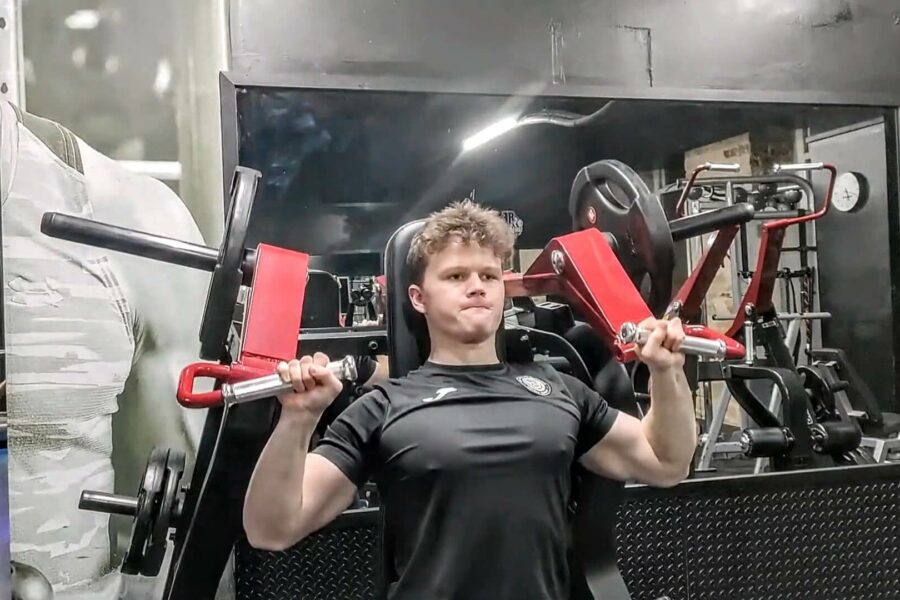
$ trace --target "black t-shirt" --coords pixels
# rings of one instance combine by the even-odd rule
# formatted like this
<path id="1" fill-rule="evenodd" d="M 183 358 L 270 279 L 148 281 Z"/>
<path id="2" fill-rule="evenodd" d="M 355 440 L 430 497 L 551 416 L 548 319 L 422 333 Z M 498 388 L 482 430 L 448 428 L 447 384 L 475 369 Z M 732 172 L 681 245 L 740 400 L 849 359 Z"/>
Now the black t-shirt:
<path id="1" fill-rule="evenodd" d="M 393 559 L 393 572 L 389 574 L 390 600 L 559 600 L 568 596 L 567 523 L 573 463 L 608 432 L 618 414 L 600 396 L 579 381 L 540 363 L 453 367 L 428 363 L 406 377 L 385 382 L 349 406 L 332 424 L 315 452 L 335 463 L 358 487 L 374 477 L 385 509 L 385 534 Z"/>
<path id="2" fill-rule="evenodd" d="M 366 355 L 353 355 L 357 374 L 357 381 L 363 385 L 358 385 L 354 383 L 345 383 L 341 392 L 324 412 L 316 427 L 316 433 L 320 436 L 324 435 L 326 429 L 333 421 L 339 415 L 358 397 L 372 387 L 366 383 L 374 376 L 378 363 L 374 357 Z"/>

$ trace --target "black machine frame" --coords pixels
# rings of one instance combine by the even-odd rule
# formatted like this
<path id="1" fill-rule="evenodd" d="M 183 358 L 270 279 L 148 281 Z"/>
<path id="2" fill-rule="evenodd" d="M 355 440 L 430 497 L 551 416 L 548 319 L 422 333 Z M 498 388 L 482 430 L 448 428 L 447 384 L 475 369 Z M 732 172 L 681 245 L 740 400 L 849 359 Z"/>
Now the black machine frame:
<path id="1" fill-rule="evenodd" d="M 609 99 L 721 102 L 744 104 L 762 103 L 844 105 L 877 107 L 885 111 L 888 165 L 888 188 L 890 197 L 896 198 L 900 189 L 900 97 L 896 94 L 855 94 L 820 92 L 805 93 L 700 89 L 628 88 L 581 85 L 547 85 L 542 88 L 529 88 L 526 95 L 519 86 L 497 81 L 489 85 L 398 77 L 354 77 L 335 75 L 292 75 L 246 72 L 222 72 L 220 79 L 222 135 L 225 199 L 230 185 L 230 175 L 238 164 L 239 122 L 237 111 L 237 96 L 243 88 L 256 87 L 478 94 L 567 97 Z M 169 600 L 214 598 L 230 548 L 227 541 L 233 538 L 231 528 L 213 525 L 238 520 L 244 491 L 228 488 L 229 470 L 243 471 L 253 466 L 248 458 L 257 454 L 276 417 L 273 407 L 260 403 L 254 407 L 240 407 L 240 415 L 230 415 L 222 409 L 213 409 L 207 420 L 197 457 L 192 487 L 214 485 L 219 491 L 219 502 L 192 504 L 190 494 L 184 511 L 188 514 L 206 514 L 203 526 L 180 529 L 176 537 L 176 551 L 167 591 Z M 896 477 L 896 468 L 891 466 L 849 468 L 762 476 L 760 482 L 800 481 L 807 485 L 869 477 L 879 481 L 887 474 Z M 900 209 L 895 202 L 888 205 L 890 237 L 890 265 L 892 281 L 900 283 Z M 728 477 L 702 482 L 688 482 L 675 489 L 696 491 L 718 486 L 746 485 L 745 479 L 730 481 Z M 651 498 L 678 496 L 681 491 L 634 490 L 627 495 Z M 892 307 L 895 315 L 900 313 L 900 285 L 892 287 Z M 894 355 L 900 355 L 900 320 L 894 320 Z M 222 470 L 222 460 L 215 461 L 215 454 L 225 454 L 229 469 Z M 896 389 L 900 389 L 900 373 L 895 373 Z M 206 471 L 215 463 L 220 464 L 215 473 Z M 222 440 L 222 447 L 216 447 L 216 438 Z"/>

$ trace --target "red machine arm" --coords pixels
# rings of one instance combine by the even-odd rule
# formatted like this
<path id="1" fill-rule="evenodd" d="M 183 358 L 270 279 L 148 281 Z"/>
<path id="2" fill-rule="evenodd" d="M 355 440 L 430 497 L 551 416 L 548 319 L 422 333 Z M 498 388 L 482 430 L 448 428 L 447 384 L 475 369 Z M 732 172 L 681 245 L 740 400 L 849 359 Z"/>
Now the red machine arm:
<path id="1" fill-rule="evenodd" d="M 596 229 L 586 229 L 552 239 L 527 272 L 522 275 L 509 275 L 505 277 L 507 297 L 555 294 L 564 295 L 608 344 L 620 361 L 629 362 L 636 358 L 634 346 L 619 339 L 619 332 L 625 323 L 638 323 L 653 315 L 618 260 L 604 235 Z M 744 353 L 743 346 L 734 340 L 701 326 L 694 326 L 692 335 L 709 339 L 720 339 L 726 343 L 726 358 L 742 358 Z"/>

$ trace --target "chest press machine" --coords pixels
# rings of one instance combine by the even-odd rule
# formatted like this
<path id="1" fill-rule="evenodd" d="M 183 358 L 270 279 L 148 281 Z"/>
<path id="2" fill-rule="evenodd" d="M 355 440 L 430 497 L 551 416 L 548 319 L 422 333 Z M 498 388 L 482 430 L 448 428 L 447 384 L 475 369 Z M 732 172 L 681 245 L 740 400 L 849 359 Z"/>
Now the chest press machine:
<path id="1" fill-rule="evenodd" d="M 186 467 L 182 452 L 159 449 L 151 455 L 137 498 L 85 491 L 82 508 L 134 517 L 131 545 L 122 571 L 158 576 L 170 538 L 174 540 L 174 553 L 166 584 L 166 600 L 212 598 L 229 556 L 241 536 L 241 510 L 244 492 L 257 458 L 277 417 L 277 402 L 248 402 L 273 395 L 281 384 L 270 377 L 278 361 L 321 350 L 333 356 L 388 352 L 393 376 L 400 376 L 422 363 L 429 349 L 423 324 L 407 305 L 405 256 L 421 221 L 401 226 L 387 245 L 385 265 L 388 289 L 387 332 L 345 330 L 309 332 L 302 329 L 302 309 L 309 269 L 308 255 L 260 243 L 254 250 L 244 247 L 249 219 L 260 173 L 239 167 L 233 180 L 224 242 L 218 250 L 54 213 L 46 214 L 41 228 L 48 235 L 213 272 L 200 337 L 200 358 L 217 362 L 191 364 L 183 371 L 177 398 L 184 407 L 209 409 L 206 425 L 189 484 L 183 482 Z M 584 316 L 602 344 L 606 344 L 621 364 L 634 360 L 634 344 L 642 335 L 633 325 L 670 307 L 674 241 L 714 231 L 727 231 L 752 217 L 752 209 L 742 205 L 668 223 L 658 201 L 629 167 L 617 161 L 600 161 L 583 169 L 574 182 L 569 204 L 576 231 L 553 239 L 526 273 L 505 278 L 508 296 L 555 294 L 565 296 Z M 623 485 L 581 474 L 573 503 L 574 585 L 577 599 L 605 593 L 628 597 L 615 563 L 614 508 Z M 744 346 L 701 325 L 688 325 L 686 351 L 721 359 L 742 360 Z M 231 319 L 241 286 L 249 287 L 240 333 Z M 801 426 L 782 453 L 801 454 L 810 450 Z M 213 392 L 194 392 L 194 380 L 205 376 L 217 382 Z M 612 406 L 634 413 L 633 398 L 608 398 Z M 333 365 L 349 380 L 353 374 L 344 362 Z M 762 427 L 791 430 L 776 419 Z"/>

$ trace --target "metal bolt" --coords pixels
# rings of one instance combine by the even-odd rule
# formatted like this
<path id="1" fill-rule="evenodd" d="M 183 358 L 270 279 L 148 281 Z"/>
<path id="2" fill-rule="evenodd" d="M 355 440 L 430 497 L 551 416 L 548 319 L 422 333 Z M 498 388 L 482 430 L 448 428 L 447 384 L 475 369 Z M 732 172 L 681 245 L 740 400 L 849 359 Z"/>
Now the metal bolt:
<path id="1" fill-rule="evenodd" d="M 379 345 L 377 341 L 373 340 L 372 340 L 368 343 L 368 347 L 371 351 L 375 351 L 378 350 Z"/>
<path id="2" fill-rule="evenodd" d="M 557 275 L 561 275 L 565 269 L 565 257 L 563 253 L 559 250 L 553 250 L 551 254 L 551 264 L 554 271 Z"/>
<path id="3" fill-rule="evenodd" d="M 745 315 L 750 316 L 753 314 L 753 309 L 754 309 L 752 304 L 747 304 L 745 307 Z"/>

